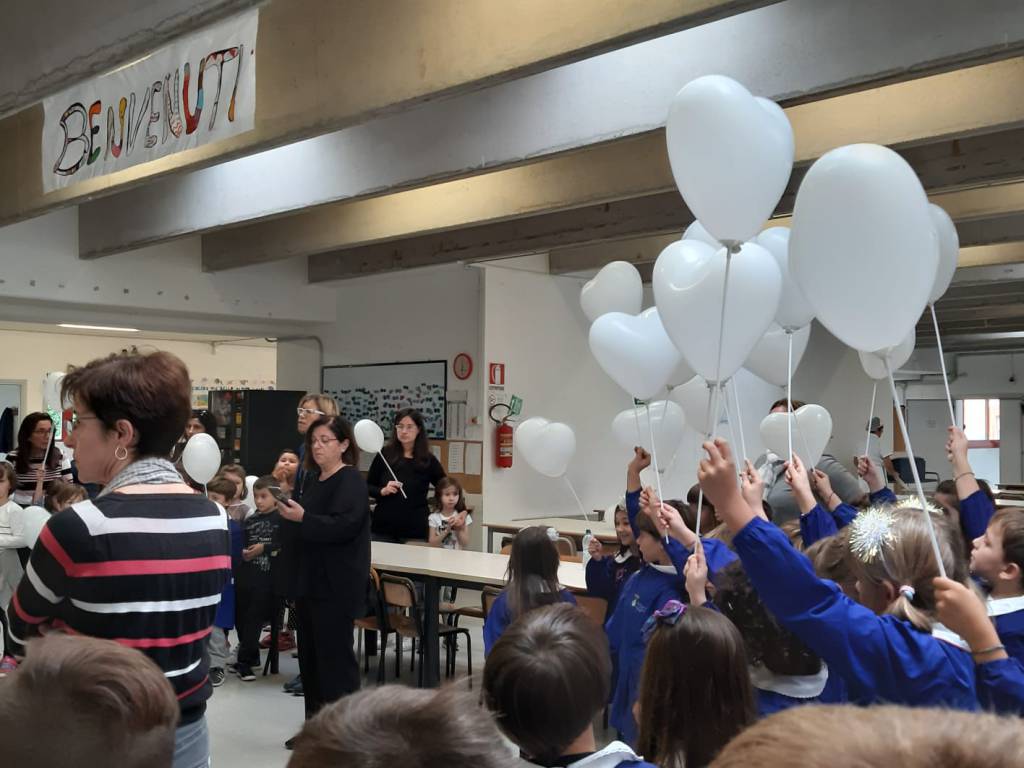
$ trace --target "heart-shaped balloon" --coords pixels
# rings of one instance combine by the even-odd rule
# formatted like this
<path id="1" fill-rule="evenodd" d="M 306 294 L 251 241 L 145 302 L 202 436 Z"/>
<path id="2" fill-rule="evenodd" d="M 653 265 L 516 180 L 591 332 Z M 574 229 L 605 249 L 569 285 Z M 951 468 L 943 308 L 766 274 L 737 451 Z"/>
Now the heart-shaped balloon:
<path id="1" fill-rule="evenodd" d="M 814 317 L 813 310 L 789 271 L 788 257 L 790 230 L 786 227 L 772 227 L 765 230 L 758 235 L 755 242 L 770 252 L 778 264 L 782 278 L 782 292 L 775 318 L 775 322 L 784 329 L 793 330 L 807 326 Z"/>
<path id="2" fill-rule="evenodd" d="M 705 244 L 691 240 L 681 240 L 667 246 L 658 257 L 653 272 L 653 285 L 656 304 L 667 334 L 688 364 L 696 373 L 709 381 L 726 380 L 741 367 L 754 347 L 770 326 L 778 308 L 781 286 L 781 276 L 774 258 L 761 246 L 747 242 L 730 259 L 724 330 L 719 370 L 719 343 L 723 289 L 727 261 L 725 248 L 715 252 Z"/>
<path id="3" fill-rule="evenodd" d="M 787 332 L 774 323 L 751 352 L 747 359 L 745 366 L 748 370 L 768 382 L 780 386 L 786 386 L 788 382 L 788 348 L 789 340 Z M 793 371 L 795 372 L 806 350 L 810 335 L 810 326 L 806 326 L 793 332 Z"/>
<path id="4" fill-rule="evenodd" d="M 923 187 L 910 165 L 894 151 L 878 145 L 858 144 L 831 150 L 814 163 L 802 181 L 796 198 L 789 248 L 789 269 L 814 311 L 815 317 L 836 337 L 856 350 L 874 351 L 899 345 L 919 320 L 932 292 L 938 264 L 938 240 Z"/>
<path id="5" fill-rule="evenodd" d="M 819 462 L 831 437 L 832 427 L 832 420 L 828 411 L 819 404 L 807 404 L 796 410 L 793 428 L 793 449 L 809 471 Z M 786 458 L 788 451 L 788 427 L 789 413 L 772 413 L 765 417 L 760 424 L 760 433 L 765 447 L 780 457 Z"/>
<path id="6" fill-rule="evenodd" d="M 723 245 L 709 233 L 700 222 L 696 220 L 688 226 L 682 237 L 683 240 L 695 240 L 706 244 L 717 250 Z"/>
<path id="7" fill-rule="evenodd" d="M 934 303 L 946 292 L 957 268 L 959 249 L 959 240 L 957 231 L 954 223 L 946 211 L 935 204 L 929 204 L 929 208 L 939 243 L 939 261 L 932 290 L 929 299 L 929 303 Z"/>
<path id="8" fill-rule="evenodd" d="M 684 411 L 680 405 L 671 401 L 656 401 L 644 406 L 640 406 L 622 411 L 612 421 L 612 432 L 617 441 L 625 448 L 629 449 L 638 445 L 651 452 L 651 443 L 650 434 L 653 429 L 654 441 L 660 472 L 664 472 L 678 449 L 684 436 L 685 424 Z"/>
<path id="9" fill-rule="evenodd" d="M 669 396 L 670 400 L 678 404 L 682 407 L 685 416 L 686 424 L 699 434 L 706 436 L 711 434 L 713 420 L 710 415 L 711 398 L 711 390 L 706 381 L 700 376 L 696 376 L 689 381 L 672 389 Z"/>
<path id="10" fill-rule="evenodd" d="M 581 306 L 586 316 L 592 322 L 602 315 L 611 312 L 619 312 L 634 315 L 641 311 L 643 290 L 641 277 L 637 269 L 633 264 L 623 261 L 615 261 L 603 267 L 592 280 L 588 281 L 582 288 L 580 298 Z"/>
<path id="11" fill-rule="evenodd" d="M 870 353 L 862 352 L 858 353 L 862 367 L 870 378 L 877 380 L 883 380 L 888 378 L 888 373 L 886 369 L 886 359 L 893 373 L 908 361 L 914 350 L 916 343 L 916 330 L 912 328 L 906 339 L 895 347 Z"/>
<path id="12" fill-rule="evenodd" d="M 515 447 L 523 458 L 535 471 L 548 477 L 557 478 L 564 475 L 575 452 L 576 444 L 574 432 L 568 425 L 538 417 L 532 417 L 519 424 L 515 432 Z"/>
<path id="13" fill-rule="evenodd" d="M 604 314 L 592 323 L 589 334 L 590 347 L 599 365 L 615 382 L 635 398 L 647 400 L 664 393 L 667 383 L 679 364 L 681 356 L 666 333 L 656 308 L 651 308 L 635 316 L 617 312 Z"/>
<path id="14" fill-rule="evenodd" d="M 739 243 L 753 238 L 773 212 L 788 182 L 794 158 L 794 141 L 791 127 L 783 111 L 766 100 L 755 99 L 741 83 L 721 75 L 709 75 L 695 79 L 682 88 L 671 102 L 666 127 L 666 138 L 671 167 L 676 184 L 691 211 L 716 240 Z"/>
<path id="15" fill-rule="evenodd" d="M 689 381 L 693 378 L 696 374 L 689 366 L 680 353 L 680 361 L 669 378 L 668 387 L 671 388 Z"/>

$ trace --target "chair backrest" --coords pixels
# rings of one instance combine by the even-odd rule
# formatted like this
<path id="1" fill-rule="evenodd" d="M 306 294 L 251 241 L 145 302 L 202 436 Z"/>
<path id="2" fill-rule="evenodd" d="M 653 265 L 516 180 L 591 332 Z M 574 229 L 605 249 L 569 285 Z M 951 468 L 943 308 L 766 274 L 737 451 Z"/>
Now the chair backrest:
<path id="1" fill-rule="evenodd" d="M 588 618 L 603 630 L 607 612 L 608 604 L 606 599 L 598 597 L 579 595 L 574 595 L 578 606 Z"/>
<path id="2" fill-rule="evenodd" d="M 900 480 L 905 483 L 913 483 L 914 480 L 908 457 L 897 457 L 892 459 L 893 466 L 896 470 Z M 924 458 L 920 457 L 915 457 L 915 462 L 918 474 L 923 479 L 926 471 L 926 462 Z"/>
<path id="3" fill-rule="evenodd" d="M 384 605 L 388 607 L 407 609 L 414 609 L 417 603 L 414 584 L 408 579 L 385 573 L 380 578 L 381 592 Z"/>
<path id="4" fill-rule="evenodd" d="M 481 608 L 486 617 L 489 613 L 496 599 L 501 593 L 501 589 L 491 586 L 485 586 L 481 594 Z"/>
<path id="5" fill-rule="evenodd" d="M 555 542 L 560 555 L 566 555 L 571 556 L 576 555 L 577 552 L 575 544 L 573 540 L 567 537 L 559 535 Z"/>

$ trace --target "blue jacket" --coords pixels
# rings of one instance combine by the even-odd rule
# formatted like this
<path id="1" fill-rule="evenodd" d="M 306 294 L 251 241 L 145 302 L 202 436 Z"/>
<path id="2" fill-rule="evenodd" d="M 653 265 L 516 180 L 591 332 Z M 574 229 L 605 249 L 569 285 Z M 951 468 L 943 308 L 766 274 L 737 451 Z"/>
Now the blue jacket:
<path id="1" fill-rule="evenodd" d="M 629 577 L 641 567 L 642 563 L 641 559 L 638 555 L 634 555 L 627 550 L 627 555 L 624 560 L 618 561 L 616 556 L 605 556 L 601 560 L 589 559 L 585 571 L 587 589 L 588 595 L 604 598 L 607 602 L 609 613 L 616 605 L 623 585 Z"/>
<path id="2" fill-rule="evenodd" d="M 508 605 L 507 590 L 504 590 L 495 600 L 484 622 L 483 633 L 485 649 L 485 657 L 491 649 L 507 628 L 512 621 L 510 610 Z M 575 605 L 576 601 L 572 594 L 563 588 L 560 592 L 561 601 Z"/>
<path id="3" fill-rule="evenodd" d="M 890 615 L 880 616 L 847 597 L 835 583 L 817 578 L 808 559 L 793 549 L 784 533 L 773 525 L 756 517 L 737 534 L 733 541 L 751 581 L 768 610 L 828 664 L 830 670 L 844 679 L 851 703 L 866 705 L 883 702 L 911 706 L 942 706 L 965 710 L 977 710 L 973 661 L 967 651 L 936 638 Z"/>
<path id="4" fill-rule="evenodd" d="M 214 626 L 225 629 L 231 629 L 236 625 L 235 616 L 236 608 L 234 579 L 233 574 L 223 588 L 220 601 L 215 615 Z M 242 561 L 241 555 L 243 547 L 243 525 L 241 521 L 232 520 L 229 516 L 228 525 L 230 540 L 230 549 L 232 561 L 232 574 Z"/>
<path id="5" fill-rule="evenodd" d="M 1024 664 L 1024 597 L 990 600 L 988 604 L 989 613 L 994 619 L 995 625 L 1001 642 L 1006 648 L 1008 655 Z"/>
<path id="6" fill-rule="evenodd" d="M 1024 664 L 1015 657 L 979 664 L 977 668 L 977 681 L 978 697 L 984 708 L 1001 714 L 1024 715 Z"/>
<path id="7" fill-rule="evenodd" d="M 992 502 L 983 491 L 979 490 L 960 500 L 960 515 L 961 525 L 969 544 L 976 538 L 983 536 L 990 521 L 996 510 Z"/>

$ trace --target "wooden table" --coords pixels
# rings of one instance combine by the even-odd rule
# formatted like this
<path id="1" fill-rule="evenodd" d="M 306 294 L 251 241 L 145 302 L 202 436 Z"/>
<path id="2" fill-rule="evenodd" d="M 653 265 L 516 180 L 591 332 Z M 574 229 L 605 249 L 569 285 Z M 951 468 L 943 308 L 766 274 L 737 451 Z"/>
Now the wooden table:
<path id="1" fill-rule="evenodd" d="M 438 629 L 440 621 L 440 588 L 444 585 L 460 586 L 470 589 L 480 589 L 485 586 L 504 586 L 509 556 L 465 550 L 456 550 L 378 542 L 372 542 L 371 564 L 379 571 L 404 574 L 424 584 L 424 632 L 423 645 L 424 683 L 429 687 L 438 686 L 440 679 L 440 657 Z M 581 563 L 562 562 L 559 569 L 559 580 L 564 587 L 577 591 L 586 591 L 585 569 Z"/>
<path id="2" fill-rule="evenodd" d="M 617 545 L 618 541 L 613 522 L 607 521 L 586 521 L 581 519 L 558 517 L 516 519 L 505 523 L 483 523 L 487 529 L 487 552 L 494 552 L 493 541 L 495 533 L 514 535 L 524 528 L 531 526 L 542 526 L 554 528 L 560 535 L 574 540 L 579 544 L 588 529 L 603 543 Z"/>

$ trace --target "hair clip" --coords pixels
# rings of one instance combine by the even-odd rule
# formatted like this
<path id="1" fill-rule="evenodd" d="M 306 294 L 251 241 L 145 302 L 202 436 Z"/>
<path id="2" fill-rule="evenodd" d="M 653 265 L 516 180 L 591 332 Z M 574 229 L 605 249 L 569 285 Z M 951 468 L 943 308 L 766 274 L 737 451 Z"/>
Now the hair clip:
<path id="1" fill-rule="evenodd" d="M 688 606 L 680 601 L 676 600 L 668 600 L 661 609 L 655 610 L 653 614 L 646 620 L 642 628 L 642 635 L 646 643 L 658 625 L 663 625 L 674 626 L 679 620 L 686 613 Z"/>
<path id="2" fill-rule="evenodd" d="M 850 525 L 851 532 L 850 539 L 850 551 L 863 562 L 869 563 L 879 557 L 884 546 L 892 543 L 894 537 L 891 529 L 895 519 L 892 509 L 888 507 L 872 507 L 858 514 Z"/>
<path id="3" fill-rule="evenodd" d="M 911 496 L 900 500 L 889 507 L 894 510 L 906 509 L 921 510 L 921 505 L 919 499 L 915 496 Z M 945 514 L 944 510 L 930 501 L 926 501 L 926 510 L 933 515 L 944 516 Z"/>
<path id="4" fill-rule="evenodd" d="M 557 542 L 559 539 L 559 534 L 557 530 L 553 527 L 547 527 L 546 532 L 549 539 L 553 542 Z"/>

